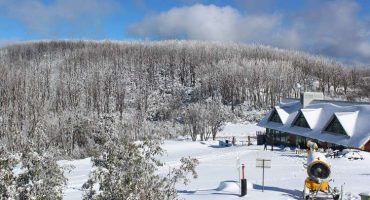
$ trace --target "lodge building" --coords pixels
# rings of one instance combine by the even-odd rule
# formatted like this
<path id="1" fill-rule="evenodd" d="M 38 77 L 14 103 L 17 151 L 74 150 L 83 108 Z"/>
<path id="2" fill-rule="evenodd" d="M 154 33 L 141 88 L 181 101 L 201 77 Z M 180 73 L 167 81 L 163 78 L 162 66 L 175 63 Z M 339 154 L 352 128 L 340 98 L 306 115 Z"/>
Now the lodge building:
<path id="1" fill-rule="evenodd" d="M 257 125 L 266 128 L 266 134 L 268 139 L 268 143 L 276 145 L 295 146 L 305 147 L 308 140 L 315 140 L 322 148 L 333 148 L 335 149 L 350 148 L 360 149 L 370 151 L 370 104 L 358 102 L 338 101 L 325 100 L 322 93 L 305 92 L 301 94 L 301 99 L 284 99 L 279 105 L 274 107 Z"/>

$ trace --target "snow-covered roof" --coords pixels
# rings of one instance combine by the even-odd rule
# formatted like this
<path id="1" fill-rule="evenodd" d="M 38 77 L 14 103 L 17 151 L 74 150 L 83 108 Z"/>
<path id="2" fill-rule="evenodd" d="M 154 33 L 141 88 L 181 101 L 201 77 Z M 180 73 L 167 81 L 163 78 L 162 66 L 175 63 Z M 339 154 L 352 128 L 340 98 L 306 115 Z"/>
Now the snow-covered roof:
<path id="1" fill-rule="evenodd" d="M 276 110 L 283 124 L 287 123 L 287 122 L 294 119 L 294 117 L 292 118 L 293 114 L 296 114 L 299 109 L 301 106 L 299 102 L 297 104 L 297 101 L 293 101 L 291 102 L 284 103 L 283 101 L 280 105 L 276 106 L 275 105 L 275 110 Z"/>
<path id="2" fill-rule="evenodd" d="M 315 127 L 317 126 L 320 114 L 321 114 L 322 108 L 317 108 L 319 109 L 301 109 L 301 111 L 310 127 Z"/>
<path id="3" fill-rule="evenodd" d="M 301 104 L 299 100 L 293 101 L 290 100 L 289 103 L 282 103 L 277 106 L 264 117 L 258 124 L 259 126 L 306 137 L 322 141 L 355 148 L 362 148 L 370 139 L 370 104 L 351 102 L 314 101 L 302 109 Z M 347 135 L 335 134 L 324 131 L 335 116 L 337 118 Z M 295 126 L 293 126 L 294 121 L 301 111 L 303 115 L 310 127 L 311 128 L 306 128 Z M 274 109 L 276 110 L 281 119 L 282 123 L 278 123 L 269 121 L 269 118 Z"/>

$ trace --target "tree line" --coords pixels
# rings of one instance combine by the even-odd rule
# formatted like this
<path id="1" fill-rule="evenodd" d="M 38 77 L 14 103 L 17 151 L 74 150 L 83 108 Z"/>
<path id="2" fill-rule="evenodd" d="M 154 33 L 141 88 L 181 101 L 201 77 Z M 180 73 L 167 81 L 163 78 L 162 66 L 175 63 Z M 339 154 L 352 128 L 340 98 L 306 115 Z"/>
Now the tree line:
<path id="1" fill-rule="evenodd" d="M 237 113 L 241 108 L 256 109 L 267 109 L 273 106 L 283 97 L 297 97 L 301 91 L 320 91 L 328 95 L 339 96 L 353 100 L 368 97 L 367 86 L 369 70 L 349 67 L 324 57 L 315 56 L 296 51 L 279 49 L 266 46 L 228 43 L 216 43 L 189 41 L 135 42 L 53 41 L 41 41 L 8 46 L 0 50 L 0 141 L 10 151 L 21 151 L 30 146 L 40 152 L 51 151 L 60 156 L 83 157 L 91 155 L 96 147 L 105 144 L 108 136 L 114 132 L 118 132 L 135 140 L 154 134 L 166 138 L 189 133 L 194 140 L 199 136 L 203 140 L 214 137 L 223 122 L 231 116 L 241 116 Z"/>

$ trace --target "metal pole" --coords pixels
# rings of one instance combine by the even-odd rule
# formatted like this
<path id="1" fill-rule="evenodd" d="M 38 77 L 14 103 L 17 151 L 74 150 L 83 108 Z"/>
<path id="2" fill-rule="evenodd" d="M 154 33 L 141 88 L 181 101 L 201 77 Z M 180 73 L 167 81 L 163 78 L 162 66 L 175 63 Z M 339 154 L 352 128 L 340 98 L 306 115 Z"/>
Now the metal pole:
<path id="1" fill-rule="evenodd" d="M 237 166 L 238 174 L 239 188 L 241 183 L 240 182 L 241 177 L 240 179 L 240 172 L 241 174 L 240 169 L 240 159 L 238 155 L 237 158 Z"/>
<path id="2" fill-rule="evenodd" d="M 245 165 L 243 163 L 242 166 L 242 179 L 245 179 L 244 168 L 245 170 Z"/>
<path id="3" fill-rule="evenodd" d="M 241 196 L 245 196 L 247 193 L 247 186 L 245 176 L 244 169 L 245 171 L 245 166 L 246 165 L 242 164 L 242 172 L 241 187 Z"/>
<path id="4" fill-rule="evenodd" d="M 263 181 L 262 179 L 262 192 L 264 192 L 264 173 L 265 165 L 265 161 L 263 158 L 262 162 L 263 166 L 262 164 L 263 171 L 262 176 Z"/>

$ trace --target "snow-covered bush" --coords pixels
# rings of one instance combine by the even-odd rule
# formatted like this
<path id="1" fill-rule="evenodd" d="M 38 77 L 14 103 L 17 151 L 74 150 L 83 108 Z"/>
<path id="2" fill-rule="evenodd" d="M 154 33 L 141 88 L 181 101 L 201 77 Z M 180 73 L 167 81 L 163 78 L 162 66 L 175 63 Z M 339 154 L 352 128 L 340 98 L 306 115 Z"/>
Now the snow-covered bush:
<path id="1" fill-rule="evenodd" d="M 34 151 L 30 150 L 29 152 L 21 154 L 12 154 L 0 149 L 0 189 L 1 199 L 17 199 L 26 200 L 30 199 L 45 200 L 57 200 L 63 198 L 63 188 L 66 183 L 66 179 L 63 175 L 63 171 L 57 164 L 52 155 L 45 154 L 41 155 Z"/>
<path id="2" fill-rule="evenodd" d="M 0 146 L 0 199 L 10 199 L 16 196 L 16 188 L 14 182 L 15 179 L 13 171 L 19 161 L 19 157 L 17 155 L 13 155 L 7 152 L 4 148 Z"/>
<path id="3" fill-rule="evenodd" d="M 186 184 L 188 181 L 187 174 L 191 172 L 195 179 L 197 175 L 194 169 L 198 163 L 197 159 L 183 158 L 181 161 L 181 165 L 178 169 L 174 169 L 165 178 L 156 173 L 158 167 L 162 166 L 161 162 L 154 157 L 161 155 L 163 151 L 155 140 L 146 140 L 142 142 L 131 142 L 126 139 L 108 141 L 104 146 L 103 151 L 104 153 L 92 159 L 94 168 L 87 182 L 82 186 L 87 189 L 83 199 L 135 199 L 139 200 L 143 199 L 150 200 L 168 200 L 177 198 L 175 184 L 182 181 Z"/>
<path id="4" fill-rule="evenodd" d="M 16 180 L 17 194 L 18 198 L 23 199 L 36 199 L 55 200 L 63 198 L 63 188 L 66 183 L 66 179 L 63 175 L 63 171 L 57 164 L 52 155 L 46 154 L 41 155 L 36 152 L 31 151 L 28 153 L 23 153 L 21 159 L 21 172 L 17 176 Z"/>

